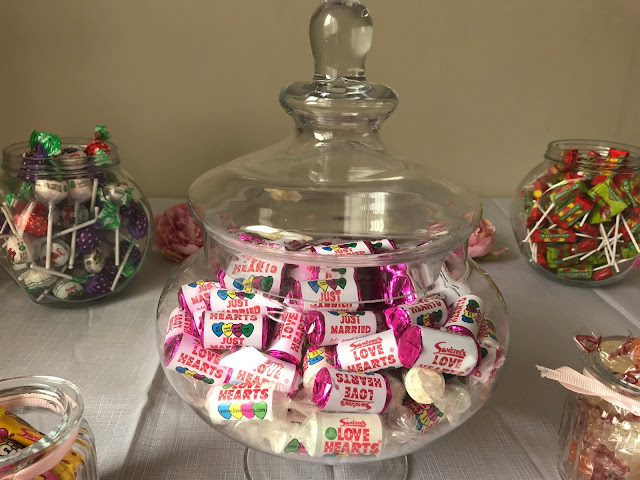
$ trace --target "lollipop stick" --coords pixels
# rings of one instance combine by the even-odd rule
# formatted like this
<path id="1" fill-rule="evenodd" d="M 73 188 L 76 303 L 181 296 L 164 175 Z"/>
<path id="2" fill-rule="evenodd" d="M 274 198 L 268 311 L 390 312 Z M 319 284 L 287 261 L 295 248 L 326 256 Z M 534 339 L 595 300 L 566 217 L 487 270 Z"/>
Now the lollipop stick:
<path id="1" fill-rule="evenodd" d="M 93 185 L 91 201 L 90 206 L 90 212 L 94 212 L 94 218 L 98 217 L 97 216 L 97 211 L 94 210 L 95 206 L 97 193 L 98 185 L 98 179 L 94 177 L 93 181 Z"/>
<path id="2" fill-rule="evenodd" d="M 50 270 L 51 262 L 52 241 L 53 219 L 53 205 L 49 205 L 49 210 L 47 226 L 47 232 L 46 255 L 46 259 L 45 268 Z"/>
<path id="3" fill-rule="evenodd" d="M 61 236 L 78 230 L 86 227 L 95 223 L 96 223 L 97 219 L 97 215 L 96 214 L 96 218 L 93 219 L 83 223 L 59 232 L 53 237 L 56 238 Z M 97 212 L 98 207 L 95 207 Z"/>
<path id="4" fill-rule="evenodd" d="M 52 269 L 48 269 L 32 264 L 31 264 L 29 268 L 33 270 L 41 271 L 42 272 L 61 277 L 67 279 L 71 280 L 75 280 L 76 279 L 72 276 Z"/>
<path id="5" fill-rule="evenodd" d="M 50 291 L 50 289 L 46 289 L 37 297 L 36 302 L 37 302 L 41 301 Z"/>
<path id="6" fill-rule="evenodd" d="M 622 216 L 623 223 L 627 232 L 630 237 L 637 252 L 640 253 L 640 248 L 633 233 L 630 228 L 624 216 Z"/>
<path id="7" fill-rule="evenodd" d="M 4 223 L 3 224 L 1 229 L 0 227 L 0 235 L 2 235 L 5 229 L 8 224 L 8 220 L 5 219 Z"/>
<path id="8" fill-rule="evenodd" d="M 69 261 L 68 265 L 68 269 L 73 269 L 74 265 L 75 252 L 76 248 L 77 230 L 72 231 L 71 244 L 71 249 Z M 77 219 L 79 211 L 79 204 L 80 203 L 76 202 L 74 208 L 74 226 L 77 226 Z"/>
<path id="9" fill-rule="evenodd" d="M 113 291 L 114 290 L 127 262 L 131 252 L 132 251 L 134 246 L 135 246 L 135 242 L 131 241 L 123 259 L 122 264 L 121 264 L 116 276 L 111 286 L 111 291 Z"/>
<path id="10" fill-rule="evenodd" d="M 544 213 L 537 223 L 534 226 L 527 236 L 522 242 L 523 243 L 527 242 L 534 231 L 537 230 L 549 213 L 550 213 L 551 209 L 555 207 L 555 205 L 552 201 L 549 207 Z"/>
<path id="11" fill-rule="evenodd" d="M 118 266 L 120 265 L 120 231 L 119 226 L 115 228 L 115 265 Z"/>

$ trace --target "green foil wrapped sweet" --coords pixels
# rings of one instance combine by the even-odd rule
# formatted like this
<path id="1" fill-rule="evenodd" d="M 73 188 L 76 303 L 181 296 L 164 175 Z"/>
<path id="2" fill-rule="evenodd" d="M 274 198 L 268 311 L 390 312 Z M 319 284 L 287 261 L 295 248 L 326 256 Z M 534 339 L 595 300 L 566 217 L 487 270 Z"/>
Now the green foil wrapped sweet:
<path id="1" fill-rule="evenodd" d="M 52 156 L 59 155 L 62 151 L 61 146 L 61 142 L 60 138 L 56 135 L 51 134 L 47 132 L 39 132 L 35 130 L 31 134 L 29 143 L 32 150 L 36 150 L 36 145 L 40 143 L 50 158 Z"/>

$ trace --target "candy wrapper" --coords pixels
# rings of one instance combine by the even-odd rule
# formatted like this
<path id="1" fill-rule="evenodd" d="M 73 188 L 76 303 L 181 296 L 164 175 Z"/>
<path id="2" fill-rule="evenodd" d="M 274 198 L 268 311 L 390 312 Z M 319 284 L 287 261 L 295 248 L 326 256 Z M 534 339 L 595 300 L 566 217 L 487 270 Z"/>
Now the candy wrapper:
<path id="1" fill-rule="evenodd" d="M 361 414 L 317 413 L 309 418 L 302 427 L 304 442 L 310 455 L 315 457 L 341 455 L 360 456 L 375 456 L 382 453 L 384 443 L 382 423 L 380 416 L 373 414 Z"/>
<path id="2" fill-rule="evenodd" d="M 17 451 L 28 447 L 41 440 L 45 436 L 22 419 L 0 406 L 0 451 L 8 452 Z M 57 465 L 43 475 L 46 480 L 75 480 L 79 468 L 84 462 L 83 457 L 76 451 L 70 450 Z"/>
<path id="3" fill-rule="evenodd" d="M 392 397 L 392 391 L 388 378 L 380 374 L 373 374 L 341 372 L 334 369 L 322 368 L 315 377 L 312 400 L 321 410 L 336 412 L 355 412 L 382 413 L 387 409 Z"/>
<path id="4" fill-rule="evenodd" d="M 306 330 L 310 343 L 317 346 L 331 345 L 361 337 L 377 332 L 378 319 L 375 313 L 371 311 L 348 312 L 336 311 L 321 312 L 317 311 L 310 311 L 306 313 Z"/>

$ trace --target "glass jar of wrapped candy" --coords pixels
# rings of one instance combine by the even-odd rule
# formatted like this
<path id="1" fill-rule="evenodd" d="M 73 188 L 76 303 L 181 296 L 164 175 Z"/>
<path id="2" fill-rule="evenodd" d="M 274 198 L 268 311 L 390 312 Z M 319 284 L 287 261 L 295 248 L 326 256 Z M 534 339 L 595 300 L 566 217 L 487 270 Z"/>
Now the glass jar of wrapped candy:
<path id="1" fill-rule="evenodd" d="M 83 418 L 84 407 L 81 395 L 77 388 L 67 381 L 52 377 L 23 377 L 0 380 L 0 479 L 86 480 L 97 480 L 96 455 L 93 435 L 87 423 Z"/>
<path id="2" fill-rule="evenodd" d="M 588 393 L 569 393 L 565 405 L 559 436 L 559 471 L 565 480 L 592 479 L 625 479 L 638 478 L 640 469 L 640 339 L 621 337 L 606 337 L 595 342 L 585 361 L 585 373 L 587 377 L 578 382 L 571 381 L 581 377 L 576 371 L 567 370 L 557 379 L 572 389 Z"/>
<path id="3" fill-rule="evenodd" d="M 638 264 L 640 225 L 640 148 L 611 142 L 584 140 L 562 140 L 549 143 L 542 163 L 529 172 L 518 188 L 512 202 L 511 217 L 513 228 L 520 250 L 531 266 L 546 276 L 560 282 L 578 286 L 606 285 L 618 281 Z"/>
<path id="4" fill-rule="evenodd" d="M 120 161 L 115 145 L 107 141 L 108 134 L 102 126 L 96 128 L 95 139 L 60 138 L 45 132 L 33 132 L 29 142 L 11 145 L 3 150 L 2 175 L 0 179 L 0 192 L 2 199 L 0 218 L 0 237 L 4 252 L 0 256 L 0 262 L 33 302 L 56 306 L 75 306 L 103 298 L 124 289 L 139 270 L 150 249 L 152 216 L 146 199 L 133 179 L 119 167 Z"/>
<path id="5" fill-rule="evenodd" d="M 359 2 L 325 2 L 312 17 L 310 31 L 317 68 L 313 81 L 292 84 L 281 92 L 280 102 L 296 122 L 296 134 L 285 142 L 220 166 L 199 177 L 189 189 L 189 205 L 206 232 L 204 249 L 184 262 L 168 281 L 158 306 L 157 346 L 165 373 L 178 394 L 209 423 L 230 437 L 259 451 L 314 462 L 335 464 L 390 459 L 420 449 L 471 417 L 488 399 L 506 354 L 509 326 L 502 297 L 491 279 L 473 262 L 467 263 L 464 244 L 480 222 L 481 203 L 471 191 L 431 177 L 424 165 L 403 160 L 385 152 L 377 129 L 398 103 L 396 93 L 388 87 L 365 82 L 364 61 L 371 39 L 371 17 Z"/>

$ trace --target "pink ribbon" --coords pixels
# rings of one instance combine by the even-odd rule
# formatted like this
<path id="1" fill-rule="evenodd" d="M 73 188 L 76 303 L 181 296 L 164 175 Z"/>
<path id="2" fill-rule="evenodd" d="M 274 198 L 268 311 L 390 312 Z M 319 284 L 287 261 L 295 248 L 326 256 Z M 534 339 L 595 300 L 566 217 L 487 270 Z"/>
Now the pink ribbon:
<path id="1" fill-rule="evenodd" d="M 635 415 L 640 415 L 640 401 L 628 397 L 618 392 L 603 384 L 592 376 L 588 371 L 584 370 L 584 375 L 569 367 L 564 366 L 556 369 L 551 369 L 536 365 L 542 377 L 557 381 L 566 388 L 577 393 L 587 395 L 597 396 L 607 401 L 612 404 L 630 411 Z"/>

